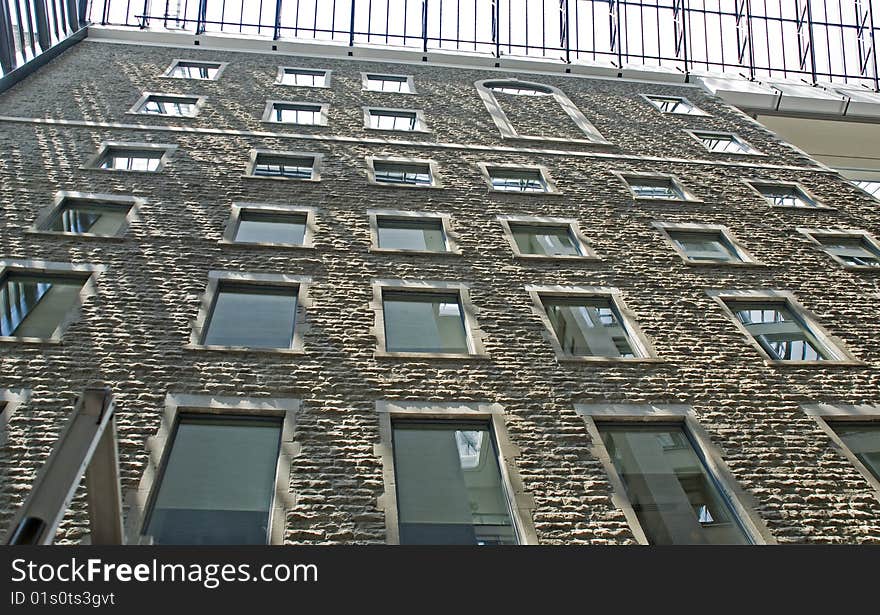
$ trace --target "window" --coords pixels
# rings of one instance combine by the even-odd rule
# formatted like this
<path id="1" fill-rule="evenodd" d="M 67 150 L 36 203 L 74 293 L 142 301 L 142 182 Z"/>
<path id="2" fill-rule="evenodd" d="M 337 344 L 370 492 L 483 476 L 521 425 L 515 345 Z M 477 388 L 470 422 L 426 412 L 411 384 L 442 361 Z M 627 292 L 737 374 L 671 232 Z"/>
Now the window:
<path id="1" fill-rule="evenodd" d="M 510 506 L 498 462 L 498 453 L 490 425 L 485 422 L 425 421 L 398 420 L 393 422 L 393 443 L 400 544 L 444 544 L 489 545 L 517 544 L 517 537 L 510 511 Z"/>
<path id="2" fill-rule="evenodd" d="M 266 150 L 251 150 L 250 159 L 246 173 L 248 177 L 318 181 L 320 177 L 320 167 L 323 156 L 319 154 L 300 152 L 277 152 Z"/>
<path id="3" fill-rule="evenodd" d="M 623 174 L 620 176 L 628 186 L 634 198 L 639 200 L 662 201 L 692 201 L 697 200 L 683 188 L 676 178 L 669 176 L 632 175 Z"/>
<path id="4" fill-rule="evenodd" d="M 330 87 L 330 77 L 331 71 L 325 70 L 287 67 L 279 67 L 276 82 L 275 84 L 305 87 L 324 88 Z"/>
<path id="5" fill-rule="evenodd" d="M 803 209 L 829 209 L 806 192 L 803 188 L 796 184 L 786 183 L 756 182 L 748 182 L 773 207 Z"/>
<path id="6" fill-rule="evenodd" d="M 130 113 L 194 118 L 204 104 L 204 98 L 195 96 L 184 96 L 168 94 L 153 94 L 149 93 L 142 96 L 140 100 L 131 108 Z"/>
<path id="7" fill-rule="evenodd" d="M 166 164 L 177 147 L 176 145 L 165 145 L 105 142 L 100 145 L 98 154 L 89 161 L 86 167 L 112 171 L 145 172 L 160 172 Z"/>
<path id="8" fill-rule="evenodd" d="M 655 107 L 663 113 L 704 116 L 707 114 L 695 106 L 686 99 L 681 97 L 672 96 L 646 95 L 645 98 Z"/>
<path id="9" fill-rule="evenodd" d="M 207 80 L 218 80 L 227 64 L 224 62 L 212 62 L 185 60 L 175 60 L 163 76 L 173 78 Z"/>
<path id="10" fill-rule="evenodd" d="M 422 111 L 418 110 L 372 108 L 364 108 L 365 128 L 383 130 L 404 131 L 427 132 Z"/>
<path id="11" fill-rule="evenodd" d="M 0 447 L 5 446 L 7 441 L 7 428 L 10 420 L 17 411 L 20 405 L 27 402 L 30 398 L 30 390 L 26 389 L 0 389 Z"/>
<path id="12" fill-rule="evenodd" d="M 386 350 L 390 352 L 433 353 L 448 353 L 465 354 L 470 351 L 462 306 L 458 294 L 402 292 L 385 291 L 383 297 Z"/>
<path id="13" fill-rule="evenodd" d="M 555 295 L 537 293 L 538 302 L 546 317 L 562 355 L 569 357 L 597 357 L 615 359 L 634 359 L 648 356 L 647 348 L 632 334 L 632 326 L 624 320 L 612 295 L 589 295 L 585 294 Z"/>
<path id="14" fill-rule="evenodd" d="M 880 421 L 873 421 L 861 423 L 857 422 L 831 422 L 832 428 L 846 446 L 871 474 L 875 479 L 880 480 Z"/>
<path id="15" fill-rule="evenodd" d="M 797 229 L 844 267 L 850 269 L 875 269 L 880 268 L 880 244 L 875 238 L 865 231 L 842 231 L 811 229 Z"/>
<path id="16" fill-rule="evenodd" d="M 369 91 L 403 93 L 415 94 L 414 82 L 413 77 L 408 75 L 397 75 L 366 73 L 362 73 L 363 89 Z"/>
<path id="17" fill-rule="evenodd" d="M 683 425 L 654 423 L 639 425 L 630 423 L 616 424 L 612 422 L 596 421 L 597 428 L 618 477 L 623 484 L 627 498 L 649 543 L 654 544 L 747 544 L 751 542 L 735 513 L 717 486 L 717 479 L 711 475 Z"/>
<path id="18" fill-rule="evenodd" d="M 876 199 L 880 199 L 880 180 L 855 179 L 851 182 L 856 186 Z"/>
<path id="19" fill-rule="evenodd" d="M 144 201 L 136 198 L 111 195 L 93 195 L 81 193 L 60 192 L 56 195 L 55 204 L 48 212 L 41 215 L 35 223 L 34 230 L 48 232 L 81 235 L 95 237 L 121 237 L 127 228 L 133 209 Z"/>
<path id="20" fill-rule="evenodd" d="M 515 96 L 550 96 L 554 93 L 549 87 L 536 84 L 531 84 L 523 82 L 514 81 L 510 82 L 493 82 L 485 86 L 493 92 L 503 94 Z"/>
<path id="21" fill-rule="evenodd" d="M 328 122 L 328 113 L 329 105 L 297 102 L 273 101 L 267 101 L 262 120 L 269 123 L 281 123 L 301 125 L 326 126 Z"/>
<path id="22" fill-rule="evenodd" d="M 744 154 L 757 154 L 760 153 L 742 140 L 736 135 L 730 133 L 726 133 L 699 131 L 690 132 L 697 140 L 701 142 L 708 151 L 715 153 Z"/>
<path id="23" fill-rule="evenodd" d="M 374 184 L 421 187 L 439 187 L 436 171 L 436 164 L 430 161 L 422 161 L 414 160 L 408 161 L 398 160 L 376 159 L 367 157 L 369 181 Z"/>
<path id="24" fill-rule="evenodd" d="M 858 364 L 856 360 L 841 347 L 833 342 L 831 338 L 793 297 L 790 293 L 779 291 L 706 291 L 726 310 L 728 314 L 761 352 L 774 363 L 794 363 L 835 361 Z"/>
<path id="25" fill-rule="evenodd" d="M 730 265 L 757 264 L 754 260 L 736 241 L 725 227 L 717 225 L 683 224 L 670 224 L 655 222 L 654 226 L 659 229 L 684 261 L 691 264 L 725 264 Z"/>
<path id="26" fill-rule="evenodd" d="M 450 244 L 448 234 L 449 216 L 426 214 L 416 214 L 408 212 L 370 212 L 374 249 L 392 251 L 407 251 L 441 253 L 454 251 Z"/>
<path id="27" fill-rule="evenodd" d="M 241 415 L 212 415 L 181 412 L 178 418 L 159 481 L 144 527 L 144 534 L 150 536 L 155 544 L 219 545 L 268 544 L 269 530 L 281 436 L 281 418 Z"/>
<path id="28" fill-rule="evenodd" d="M 586 241 L 581 235 L 575 221 L 566 219 L 550 218 L 537 218 L 512 216 L 499 217 L 510 245 L 517 256 L 527 258 L 595 258 Z"/>
<path id="29" fill-rule="evenodd" d="M 7 269 L 0 279 L 0 337 L 35 338 L 54 338 L 72 310 L 78 305 L 85 280 L 84 276 L 62 275 L 40 272 L 11 271 Z"/>
<path id="30" fill-rule="evenodd" d="M 233 204 L 231 217 L 224 236 L 223 243 L 260 244 L 274 246 L 282 246 L 311 247 L 312 228 L 314 224 L 314 209 L 290 207 L 282 205 L 255 204 Z"/>
<path id="31" fill-rule="evenodd" d="M 555 184 L 548 177 L 548 173 L 541 167 L 525 168 L 520 167 L 494 166 L 481 163 L 480 168 L 491 190 L 503 192 L 526 193 L 542 193 L 557 192 Z"/>

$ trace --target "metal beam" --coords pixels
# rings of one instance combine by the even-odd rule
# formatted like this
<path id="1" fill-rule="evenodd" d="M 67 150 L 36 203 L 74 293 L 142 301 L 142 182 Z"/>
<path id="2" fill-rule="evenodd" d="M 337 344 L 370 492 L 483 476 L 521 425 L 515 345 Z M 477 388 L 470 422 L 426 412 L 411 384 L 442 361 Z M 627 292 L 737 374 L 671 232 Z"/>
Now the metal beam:
<path id="1" fill-rule="evenodd" d="M 37 38 L 41 51 L 45 51 L 51 47 L 51 39 L 47 8 L 45 0 L 33 0 L 34 16 L 35 25 L 37 32 Z"/>
<path id="2" fill-rule="evenodd" d="M 116 447 L 113 403 L 109 387 L 88 387 L 77 403 L 64 430 L 39 474 L 27 499 L 18 511 L 6 539 L 7 544 L 52 544 L 56 531 L 86 472 L 90 522 L 94 544 L 121 544 L 123 539 L 118 462 Z"/>

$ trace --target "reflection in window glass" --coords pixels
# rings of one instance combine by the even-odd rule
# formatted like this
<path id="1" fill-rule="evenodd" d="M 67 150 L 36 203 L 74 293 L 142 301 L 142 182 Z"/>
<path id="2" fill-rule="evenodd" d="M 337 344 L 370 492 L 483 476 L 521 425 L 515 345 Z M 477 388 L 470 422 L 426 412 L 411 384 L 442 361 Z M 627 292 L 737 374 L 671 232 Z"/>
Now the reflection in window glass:
<path id="1" fill-rule="evenodd" d="M 393 445 L 397 489 L 400 544 L 451 544 L 484 545 L 516 544 L 517 540 L 498 463 L 498 455 L 489 426 L 481 423 L 409 422 L 394 422 Z"/>
<path id="2" fill-rule="evenodd" d="M 701 133 L 693 133 L 710 152 L 723 153 L 757 153 L 751 147 L 740 140 L 737 136 L 721 133 Z"/>
<path id="3" fill-rule="evenodd" d="M 111 146 L 106 149 L 97 166 L 102 169 L 113 170 L 144 171 L 154 172 L 159 170 L 161 160 L 167 151 L 162 149 L 138 149 L 120 148 Z"/>
<path id="4" fill-rule="evenodd" d="M 297 179 L 312 179 L 313 177 L 315 159 L 311 157 L 304 157 L 286 156 L 258 153 L 256 157 L 252 173 L 254 176 L 267 177 L 281 177 Z"/>
<path id="5" fill-rule="evenodd" d="M 445 236 L 441 219 L 435 218 L 395 218 L 377 217 L 378 247 L 384 249 L 442 252 L 447 251 Z"/>
<path id="6" fill-rule="evenodd" d="M 162 472 L 156 495 L 146 523 L 144 534 L 152 537 L 154 544 L 212 545 L 267 544 L 281 434 L 281 420 L 241 416 L 235 417 L 184 414 L 179 419 Z"/>
<path id="7" fill-rule="evenodd" d="M 852 183 L 875 198 L 880 199 L 880 180 L 852 180 Z"/>
<path id="8" fill-rule="evenodd" d="M 278 123 L 286 123 L 304 125 L 323 125 L 322 113 L 322 109 L 320 105 L 316 105 L 292 103 L 273 103 L 268 121 Z"/>
<path id="9" fill-rule="evenodd" d="M 590 356 L 620 358 L 632 358 L 639 356 L 633 348 L 630 337 L 612 300 L 606 297 L 542 297 L 541 300 L 559 342 L 564 352 L 577 356 Z"/>
<path id="10" fill-rule="evenodd" d="M 534 225 L 509 223 L 509 226 L 517 246 L 521 254 L 552 256 L 580 256 L 581 252 L 572 234 L 570 226 L 566 225 L 555 226 L 549 225 Z"/>
<path id="11" fill-rule="evenodd" d="M 702 115 L 702 112 L 684 99 L 679 97 L 653 96 L 648 96 L 649 101 L 661 111 L 665 113 L 693 115 Z"/>
<path id="12" fill-rule="evenodd" d="M 759 184 L 755 186 L 758 190 L 772 206 L 779 207 L 813 208 L 819 206 L 817 202 L 809 197 L 799 188 L 795 186 L 785 185 Z"/>
<path id="13" fill-rule="evenodd" d="M 684 251 L 690 260 L 701 262 L 743 262 L 743 260 L 722 234 L 718 231 L 704 232 L 675 231 L 669 229 L 668 234 L 679 248 Z"/>
<path id="14" fill-rule="evenodd" d="M 387 292 L 383 292 L 383 306 L 385 329 L 386 351 L 394 352 L 468 353 L 469 349 L 463 313 L 458 294 L 441 294 L 414 292 Z"/>
<path id="15" fill-rule="evenodd" d="M 549 192 L 549 187 L 540 170 L 497 168 L 489 168 L 488 171 L 493 189 L 501 191 L 518 192 Z"/>
<path id="16" fill-rule="evenodd" d="M 373 165 L 375 181 L 379 183 L 413 185 L 431 185 L 433 181 L 429 164 L 415 164 L 399 163 L 380 161 L 374 161 Z"/>
<path id="17" fill-rule="evenodd" d="M 219 73 L 221 65 L 220 63 L 216 63 L 189 61 L 179 61 L 170 72 L 169 76 L 181 78 L 193 79 L 210 80 L 216 79 Z"/>
<path id="18" fill-rule="evenodd" d="M 203 343 L 209 345 L 256 348 L 290 348 L 292 342 L 296 315 L 298 287 L 292 286 L 283 286 L 275 287 L 222 283 L 219 288 L 215 298 Z"/>
<path id="19" fill-rule="evenodd" d="M 862 235 L 816 235 L 815 238 L 819 241 L 826 252 L 842 260 L 846 265 L 856 267 L 867 267 L 876 268 L 880 267 L 880 250 Z"/>
<path id="20" fill-rule="evenodd" d="M 415 112 L 382 110 L 370 109 L 368 113 L 369 124 L 369 128 L 388 130 L 413 131 L 417 130 L 418 126 L 418 117 Z"/>
<path id="21" fill-rule="evenodd" d="M 654 178 L 631 176 L 633 177 L 624 177 L 637 198 L 665 200 L 686 200 L 687 197 L 681 188 L 670 178 Z"/>
<path id="22" fill-rule="evenodd" d="M 411 93 L 410 79 L 406 76 L 382 75 L 378 74 L 366 74 L 366 89 L 372 91 L 407 93 Z"/>
<path id="23" fill-rule="evenodd" d="M 46 230 L 70 233 L 85 233 L 103 236 L 116 236 L 125 222 L 131 206 L 112 203 L 104 203 L 86 200 L 74 199 L 65 199 L 54 215 L 47 223 Z"/>
<path id="24" fill-rule="evenodd" d="M 284 68 L 281 73 L 281 85 L 287 85 L 309 87 L 327 87 L 327 73 L 323 70 Z"/>
<path id="25" fill-rule="evenodd" d="M 834 359 L 807 328 L 795 316 L 785 303 L 773 303 L 763 304 L 751 302 L 738 303 L 734 302 L 728 305 L 739 320 L 762 347 L 773 359 L 787 361 L 817 361 Z"/>
<path id="26" fill-rule="evenodd" d="M 0 336 L 49 338 L 62 323 L 69 312 L 75 306 L 84 283 L 82 278 L 42 275 L 28 275 L 13 273 L 5 276 L 0 287 Z"/>
<path id="27" fill-rule="evenodd" d="M 534 86 L 521 84 L 514 82 L 497 82 L 489 84 L 485 84 L 487 88 L 497 93 L 519 96 L 547 96 L 552 94 L 551 89 L 538 86 Z"/>
<path id="28" fill-rule="evenodd" d="M 850 450 L 878 481 L 880 479 L 880 422 L 874 422 L 854 423 L 840 421 L 829 423 L 833 430 Z"/>
<path id="29" fill-rule="evenodd" d="M 241 213 L 234 239 L 235 242 L 248 243 L 265 243 L 291 245 L 303 245 L 306 227 L 306 216 L 302 214 L 289 214 L 262 212 L 244 209 Z"/>
<path id="30" fill-rule="evenodd" d="M 729 504 L 722 496 L 713 477 L 709 473 L 681 425 L 618 425 L 597 423 L 602 439 L 617 472 L 626 489 L 626 493 L 641 526 L 651 544 L 750 544 L 749 540 Z"/>
<path id="31" fill-rule="evenodd" d="M 138 110 L 139 113 L 183 117 L 190 117 L 196 114 L 198 99 L 193 97 L 182 97 L 172 96 L 150 95 L 141 105 Z"/>

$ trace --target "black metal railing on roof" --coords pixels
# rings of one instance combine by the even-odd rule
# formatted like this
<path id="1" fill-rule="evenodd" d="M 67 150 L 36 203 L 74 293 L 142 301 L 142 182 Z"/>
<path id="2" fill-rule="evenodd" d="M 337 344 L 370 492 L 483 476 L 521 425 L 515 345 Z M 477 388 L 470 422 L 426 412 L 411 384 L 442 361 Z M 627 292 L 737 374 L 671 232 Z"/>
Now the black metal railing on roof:
<path id="1" fill-rule="evenodd" d="M 628 65 L 666 67 L 684 72 L 738 73 L 750 78 L 792 78 L 814 83 L 822 81 L 859 83 L 880 91 L 878 78 L 877 39 L 880 34 L 880 0 L 88 0 L 0 0 L 0 5 L 14 11 L 12 29 L 19 28 L 22 41 L 17 41 L 15 60 L 19 63 L 34 52 L 33 27 L 25 26 L 39 7 L 85 5 L 85 18 L 96 24 L 207 33 L 223 33 L 355 45 L 384 45 L 419 49 L 547 58 L 564 62 L 598 62 L 620 67 Z"/>

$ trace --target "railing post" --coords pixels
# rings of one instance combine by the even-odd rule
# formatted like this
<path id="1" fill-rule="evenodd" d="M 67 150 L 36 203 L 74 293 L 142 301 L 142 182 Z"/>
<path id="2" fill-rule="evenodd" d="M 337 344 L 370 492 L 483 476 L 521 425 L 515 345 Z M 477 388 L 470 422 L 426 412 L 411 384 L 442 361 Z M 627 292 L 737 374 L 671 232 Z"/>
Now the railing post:
<path id="1" fill-rule="evenodd" d="M 560 31 L 562 36 L 565 54 L 565 62 L 569 64 L 571 63 L 570 52 L 570 28 L 571 30 L 570 19 L 569 0 L 560 0 L 561 10 L 560 16 L 561 26 Z"/>
<path id="2" fill-rule="evenodd" d="M 500 0 L 492 0 L 492 38 L 495 45 L 495 57 L 500 58 L 501 54 L 500 45 Z"/>
<path id="3" fill-rule="evenodd" d="M 351 0 L 350 30 L 349 45 L 351 47 L 353 47 L 355 42 L 355 26 L 356 4 L 356 0 Z"/>
<path id="4" fill-rule="evenodd" d="M 687 15 L 688 9 L 686 4 L 686 0 L 674 0 L 672 8 L 673 10 L 674 34 L 674 49 L 676 57 L 682 56 L 684 64 L 684 71 L 687 76 L 689 72 L 688 41 L 687 32 Z"/>
<path id="5" fill-rule="evenodd" d="M 282 0 L 276 0 L 276 10 L 274 26 L 273 33 L 273 40 L 278 40 L 281 35 L 281 20 Z"/>
<path id="6" fill-rule="evenodd" d="M 755 81 L 754 45 L 752 39 L 751 0 L 737 0 L 735 5 L 736 11 L 736 20 L 738 51 L 738 61 L 741 66 L 745 63 L 746 54 L 748 54 L 748 67 L 750 80 Z"/>
<path id="7" fill-rule="evenodd" d="M 427 53 L 428 49 L 428 0 L 422 0 L 422 31 L 423 53 Z"/>
<path id="8" fill-rule="evenodd" d="M 34 12 L 35 24 L 37 31 L 37 37 L 39 45 L 42 51 L 46 51 L 51 45 L 51 40 L 49 26 L 47 9 L 45 0 L 34 0 L 33 4 Z"/>
<path id="9" fill-rule="evenodd" d="M 623 56 L 622 47 L 620 39 L 621 35 L 621 28 L 619 0 L 609 0 L 609 18 L 610 36 L 609 36 L 611 51 L 617 54 L 618 67 L 623 67 Z"/>
<path id="10" fill-rule="evenodd" d="M 197 15 L 196 29 L 195 33 L 198 35 L 204 33 L 206 29 L 206 20 L 207 0 L 199 0 L 199 3 Z"/>
<path id="11" fill-rule="evenodd" d="M 14 42 L 14 37 L 9 3 L 5 1 L 0 1 L 0 67 L 5 75 L 10 72 L 16 67 L 16 52 Z"/>

